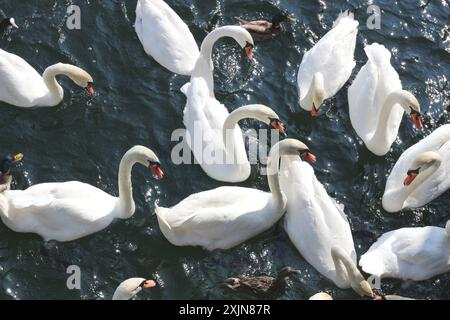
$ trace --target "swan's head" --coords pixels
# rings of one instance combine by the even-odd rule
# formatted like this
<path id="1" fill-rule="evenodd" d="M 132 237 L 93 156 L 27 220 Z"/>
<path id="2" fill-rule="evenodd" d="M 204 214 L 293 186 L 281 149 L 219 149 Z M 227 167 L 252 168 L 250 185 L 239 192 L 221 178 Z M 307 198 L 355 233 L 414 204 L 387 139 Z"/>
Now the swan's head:
<path id="1" fill-rule="evenodd" d="M 133 278 L 126 280 L 119 285 L 115 292 L 113 296 L 113 300 L 130 300 L 142 290 L 152 288 L 156 286 L 156 282 L 152 280 L 147 280 L 143 278 Z"/>
<path id="2" fill-rule="evenodd" d="M 15 155 L 8 155 L 3 158 L 0 162 L 0 172 L 3 174 L 8 174 L 10 171 L 12 165 L 16 163 L 21 161 L 23 158 L 24 157 L 22 153 L 19 153 Z"/>
<path id="3" fill-rule="evenodd" d="M 236 110 L 240 112 L 246 113 L 251 117 L 260 121 L 267 124 L 267 125 L 271 126 L 285 136 L 286 136 L 285 129 L 284 125 L 277 114 L 270 108 L 264 105 L 260 105 L 256 104 L 257 105 L 252 105 L 244 106 Z"/>
<path id="4" fill-rule="evenodd" d="M 436 164 L 440 165 L 442 158 L 438 153 L 434 152 L 424 152 L 418 156 L 407 173 L 407 177 L 404 181 L 404 186 L 410 186 L 414 182 L 417 177 L 431 167 L 436 165 Z"/>
<path id="5" fill-rule="evenodd" d="M 249 60 L 253 60 L 254 41 L 250 33 L 245 29 L 239 26 L 234 27 L 233 25 L 233 30 L 234 38 L 238 43 L 244 50 Z"/>
<path id="6" fill-rule="evenodd" d="M 327 293 L 323 292 L 320 292 L 316 294 L 309 298 L 309 300 L 333 300 L 332 296 Z"/>
<path id="7" fill-rule="evenodd" d="M 144 166 L 149 168 L 158 179 L 162 179 L 164 175 L 163 171 L 162 171 L 160 162 L 158 158 L 154 152 L 148 148 L 143 146 L 135 146 L 127 152 L 126 157 L 131 158 L 131 160 L 136 162 Z"/>
<path id="8" fill-rule="evenodd" d="M 55 67 L 65 74 L 76 84 L 81 87 L 85 89 L 88 93 L 93 94 L 95 93 L 93 86 L 93 79 L 89 73 L 88 73 L 84 70 L 76 66 L 71 65 L 69 64 L 65 64 L 59 63 L 55 65 Z"/>
<path id="9" fill-rule="evenodd" d="M 367 280 L 363 280 L 358 283 L 352 283 L 351 285 L 354 291 L 361 296 L 366 297 L 374 298 L 375 296 L 370 285 Z"/>
<path id="10" fill-rule="evenodd" d="M 403 90 L 400 95 L 399 100 L 400 98 L 400 105 L 404 108 L 406 112 L 411 118 L 414 124 L 417 129 L 421 129 L 422 127 L 421 111 L 420 104 L 415 96 L 411 93 L 409 91 Z"/>
<path id="11" fill-rule="evenodd" d="M 310 150 L 305 144 L 298 140 L 294 139 L 286 139 L 277 143 L 273 148 L 276 148 L 273 150 L 278 150 L 280 156 L 299 156 L 303 161 L 307 161 L 312 163 L 316 163 L 316 157 L 310 151 Z"/>
<path id="12" fill-rule="evenodd" d="M 1 21 L 0 24 L 0 32 L 6 31 L 6 29 L 8 29 L 10 27 L 18 28 L 17 23 L 16 25 L 15 19 L 11 17 L 12 18 L 7 18 Z"/>
<path id="13" fill-rule="evenodd" d="M 324 79 L 322 73 L 318 72 L 318 73 L 314 74 L 311 85 L 312 85 L 312 98 L 313 106 L 312 104 L 311 114 L 314 118 L 318 116 L 319 109 L 324 101 L 325 100 L 325 96 Z"/>

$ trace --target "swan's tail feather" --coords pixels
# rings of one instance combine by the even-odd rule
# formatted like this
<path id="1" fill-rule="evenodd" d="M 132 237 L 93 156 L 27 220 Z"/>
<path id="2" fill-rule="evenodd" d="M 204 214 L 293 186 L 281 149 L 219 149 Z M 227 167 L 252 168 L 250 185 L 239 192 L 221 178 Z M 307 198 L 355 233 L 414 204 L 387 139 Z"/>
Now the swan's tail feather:
<path id="1" fill-rule="evenodd" d="M 167 211 L 168 209 L 161 207 L 156 207 L 155 212 L 155 213 L 157 216 L 159 223 L 161 224 L 165 227 L 170 231 L 172 231 L 172 227 L 170 225 L 164 217 L 164 211 Z"/>
<path id="2" fill-rule="evenodd" d="M 391 52 L 383 45 L 377 43 L 373 43 L 373 44 L 366 46 L 364 49 L 367 56 L 370 61 L 377 65 L 382 65 L 387 63 L 390 64 L 391 56 Z"/>
<path id="3" fill-rule="evenodd" d="M 188 95 L 188 91 L 191 85 L 191 83 L 189 82 L 187 83 L 181 87 L 180 91 L 186 96 Z"/>
<path id="4" fill-rule="evenodd" d="M 333 24 L 333 28 L 337 26 L 339 23 L 345 19 L 349 19 L 353 21 L 354 19 L 354 13 L 348 10 L 345 11 L 340 13 L 336 20 L 335 20 Z"/>

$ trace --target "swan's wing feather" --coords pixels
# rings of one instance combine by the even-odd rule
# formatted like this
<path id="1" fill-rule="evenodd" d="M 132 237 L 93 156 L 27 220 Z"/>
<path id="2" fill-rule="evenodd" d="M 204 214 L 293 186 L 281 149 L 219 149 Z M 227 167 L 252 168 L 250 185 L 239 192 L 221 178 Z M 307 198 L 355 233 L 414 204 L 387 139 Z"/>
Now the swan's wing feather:
<path id="1" fill-rule="evenodd" d="M 48 90 L 44 83 L 42 78 L 33 67 L 32 67 L 22 58 L 16 55 L 0 49 L 0 100 L 11 104 L 26 107 L 33 106 L 35 100 L 41 98 L 47 94 Z"/>
<path id="2" fill-rule="evenodd" d="M 308 92 L 311 82 L 315 73 L 320 72 L 324 75 L 325 83 L 326 99 L 335 95 L 339 89 L 343 86 L 350 76 L 352 71 L 355 67 L 354 54 L 356 43 L 356 37 L 358 30 L 358 22 L 352 19 L 345 18 L 332 29 L 312 48 L 304 55 L 298 74 L 298 82 L 300 93 L 300 99 L 303 100 Z"/>
<path id="3" fill-rule="evenodd" d="M 136 15 L 135 30 L 147 54 L 153 57 L 156 61 L 169 70 L 175 73 L 185 75 L 190 75 L 199 56 L 199 50 L 194 38 L 188 27 L 178 15 L 162 0 L 139 0 L 136 9 Z"/>

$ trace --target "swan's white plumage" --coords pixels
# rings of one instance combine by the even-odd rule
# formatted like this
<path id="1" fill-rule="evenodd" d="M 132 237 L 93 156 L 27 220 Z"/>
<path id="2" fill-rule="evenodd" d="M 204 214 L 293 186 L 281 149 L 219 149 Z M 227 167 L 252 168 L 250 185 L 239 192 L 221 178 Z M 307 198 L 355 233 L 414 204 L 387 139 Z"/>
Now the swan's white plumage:
<path id="1" fill-rule="evenodd" d="M 314 75 L 318 72 L 322 73 L 324 78 L 325 99 L 332 97 L 340 90 L 349 79 L 356 64 L 354 58 L 354 54 L 359 23 L 353 18 L 353 14 L 346 11 L 339 16 L 335 22 L 332 29 L 312 48 L 303 57 L 298 73 L 298 83 L 300 102 L 301 107 L 309 112 L 312 107 L 312 101 L 305 99 L 309 90 Z"/>
<path id="2" fill-rule="evenodd" d="M 69 241 L 80 238 L 105 228 L 116 218 L 115 209 L 118 198 L 112 196 L 88 184 L 74 181 L 63 183 L 47 183 L 35 185 L 25 190 L 10 190 L 0 194 L 0 215 L 3 222 L 14 231 L 40 234 L 45 240 Z"/>
<path id="3" fill-rule="evenodd" d="M 135 30 L 143 46 L 146 53 L 154 58 L 161 65 L 172 72 L 183 75 L 190 75 L 194 67 L 199 56 L 199 50 L 195 40 L 187 25 L 183 21 L 163 0 L 138 0 L 136 10 Z"/>
<path id="4" fill-rule="evenodd" d="M 156 211 L 161 230 L 167 239 L 174 245 L 182 245 L 201 246 L 209 250 L 220 249 L 228 249 L 234 247 L 268 229 L 277 222 L 281 216 L 278 209 L 273 205 L 272 194 L 255 189 L 236 187 L 222 187 L 192 195 L 170 209 L 158 207 Z"/>
<path id="5" fill-rule="evenodd" d="M 383 278 L 397 278 L 405 280 L 410 280 L 419 281 L 428 279 L 442 273 L 450 271 L 450 239 L 445 229 L 436 227 L 425 227 L 421 228 L 404 228 L 389 232 L 381 236 L 361 258 L 359 264 L 365 272 Z"/>
<path id="6" fill-rule="evenodd" d="M 142 287 L 140 287 L 141 283 L 147 279 L 141 278 L 131 278 L 122 282 L 117 288 L 114 293 L 112 300 L 129 300 L 131 299 L 141 291 L 142 291 Z"/>
<path id="7" fill-rule="evenodd" d="M 391 64 L 391 53 L 382 45 L 375 43 L 364 48 L 368 59 L 367 63 L 362 68 L 353 82 L 348 91 L 348 95 L 350 118 L 353 126 L 358 135 L 364 142 L 369 149 L 377 154 L 386 154 L 397 137 L 402 118 L 405 110 L 398 104 L 393 107 L 390 113 L 387 135 L 387 143 L 381 145 L 372 143 L 380 119 L 381 113 L 387 98 L 393 91 L 402 91 L 402 85 L 398 74 Z"/>
<path id="8" fill-rule="evenodd" d="M 223 139 L 223 128 L 225 121 L 229 115 L 227 108 L 217 100 L 209 95 L 209 90 L 206 81 L 200 77 L 191 78 L 191 82 L 182 88 L 187 97 L 183 121 L 187 131 L 186 140 L 188 145 L 193 152 L 195 158 L 205 172 L 212 178 L 219 181 L 234 182 L 240 182 L 245 180 L 249 177 L 251 170 L 245 149 L 245 145 L 241 129 L 238 124 L 234 130 L 235 160 L 234 164 L 227 164 L 226 159 L 227 151 Z M 213 152 L 219 160 L 214 163 L 208 162 L 205 156 Z M 201 133 L 201 139 L 198 138 Z"/>
<path id="9" fill-rule="evenodd" d="M 397 212 L 407 208 L 414 208 L 421 207 L 440 196 L 450 188 L 450 123 L 440 127 L 428 136 L 416 144 L 407 149 L 401 156 L 392 170 L 388 178 L 382 202 L 385 210 L 391 212 Z M 418 156 L 423 153 L 429 151 L 434 151 L 439 153 L 442 159 L 442 163 L 438 170 L 408 196 L 408 189 L 403 184 L 409 169 L 416 169 L 411 167 Z"/>
<path id="10" fill-rule="evenodd" d="M 41 75 L 23 59 L 16 55 L 0 49 L 0 100 L 9 104 L 21 107 L 49 106 L 50 93 Z"/>
<path id="11" fill-rule="evenodd" d="M 280 181 L 282 189 L 288 200 L 287 212 L 284 219 L 284 227 L 289 237 L 298 250 L 307 261 L 322 274 L 331 280 L 340 288 L 350 288 L 350 280 L 345 276 L 337 274 L 331 251 L 332 247 L 340 247 L 356 265 L 356 255 L 350 226 L 342 207 L 330 198 L 323 186 L 317 179 L 311 166 L 297 157 L 283 157 L 281 163 Z"/>

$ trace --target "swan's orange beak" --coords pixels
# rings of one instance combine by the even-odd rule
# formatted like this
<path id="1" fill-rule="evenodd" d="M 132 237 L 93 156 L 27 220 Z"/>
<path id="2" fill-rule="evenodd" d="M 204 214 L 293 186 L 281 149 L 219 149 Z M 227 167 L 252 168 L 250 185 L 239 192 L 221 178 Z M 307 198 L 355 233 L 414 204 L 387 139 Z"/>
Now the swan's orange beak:
<path id="1" fill-rule="evenodd" d="M 315 105 L 314 103 L 311 110 L 311 116 L 313 117 L 317 117 L 318 115 L 318 110 Z"/>
<path id="2" fill-rule="evenodd" d="M 271 121 L 271 126 L 277 130 L 281 133 L 285 134 L 285 128 L 283 124 L 277 120 L 276 121 L 275 119 Z"/>
<path id="3" fill-rule="evenodd" d="M 156 282 L 152 280 L 148 280 L 144 283 L 143 287 L 144 289 L 148 289 L 153 288 L 156 286 Z"/>
<path id="4" fill-rule="evenodd" d="M 87 87 L 86 88 L 87 92 L 90 94 L 94 94 L 95 92 L 94 87 L 93 89 L 93 85 L 92 83 L 88 83 Z"/>
<path id="5" fill-rule="evenodd" d="M 415 179 L 417 178 L 418 174 L 419 173 L 412 173 L 408 174 L 408 175 L 404 181 L 404 186 L 408 186 L 412 184 Z"/>
<path id="6" fill-rule="evenodd" d="M 244 49 L 247 56 L 250 61 L 253 61 L 253 45 L 249 44 L 247 44 L 247 45 Z"/>
<path id="7" fill-rule="evenodd" d="M 315 163 L 317 160 L 316 156 L 313 154 L 309 152 L 306 152 L 305 155 L 306 160 L 311 163 Z"/>
<path id="8" fill-rule="evenodd" d="M 423 127 L 421 118 L 420 114 L 416 113 L 412 113 L 414 114 L 411 114 L 411 118 L 414 123 L 414 124 L 417 129 L 422 129 Z"/>
<path id="9" fill-rule="evenodd" d="M 149 169 L 159 178 L 157 179 L 162 179 L 164 177 L 164 173 L 158 164 L 151 164 L 150 166 L 149 164 Z"/>

